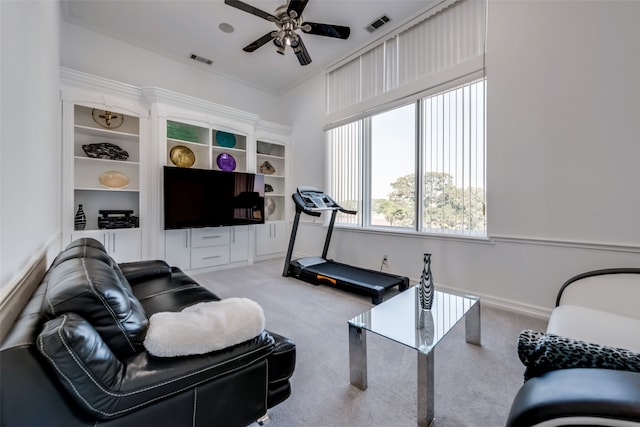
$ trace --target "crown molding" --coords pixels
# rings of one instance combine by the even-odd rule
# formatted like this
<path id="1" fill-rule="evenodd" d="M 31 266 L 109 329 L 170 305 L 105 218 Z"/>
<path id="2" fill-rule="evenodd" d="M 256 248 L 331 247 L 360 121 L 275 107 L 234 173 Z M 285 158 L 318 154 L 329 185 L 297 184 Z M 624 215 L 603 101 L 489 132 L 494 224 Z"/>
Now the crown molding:
<path id="1" fill-rule="evenodd" d="M 141 89 L 143 96 L 149 103 L 168 104 L 204 113 L 235 120 L 254 125 L 260 120 L 258 115 L 198 98 L 156 87 L 148 86 L 143 86 Z"/>
<path id="2" fill-rule="evenodd" d="M 108 79 L 61 66 L 60 71 L 60 80 L 63 85 L 83 89 L 94 91 L 99 90 L 103 90 L 113 95 L 124 96 L 128 98 L 133 98 L 139 100 L 143 97 L 141 89 L 135 86 Z"/>

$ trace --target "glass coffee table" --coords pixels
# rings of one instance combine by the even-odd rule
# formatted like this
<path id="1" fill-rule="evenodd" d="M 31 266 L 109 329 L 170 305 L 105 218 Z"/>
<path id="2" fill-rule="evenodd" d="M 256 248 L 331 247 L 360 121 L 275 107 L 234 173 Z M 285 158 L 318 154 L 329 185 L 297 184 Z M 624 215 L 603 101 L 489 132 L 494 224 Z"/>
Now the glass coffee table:
<path id="1" fill-rule="evenodd" d="M 417 418 L 419 426 L 430 426 L 434 419 L 434 358 L 433 351 L 437 345 L 460 320 L 465 319 L 465 335 L 467 343 L 481 345 L 480 300 L 474 296 L 460 296 L 435 290 L 432 309 L 428 311 L 419 309 L 417 297 L 417 287 L 412 287 L 398 295 L 349 320 L 349 347 L 350 383 L 361 390 L 367 389 L 367 372 L 366 331 L 371 332 L 417 350 L 418 361 L 417 366 Z"/>

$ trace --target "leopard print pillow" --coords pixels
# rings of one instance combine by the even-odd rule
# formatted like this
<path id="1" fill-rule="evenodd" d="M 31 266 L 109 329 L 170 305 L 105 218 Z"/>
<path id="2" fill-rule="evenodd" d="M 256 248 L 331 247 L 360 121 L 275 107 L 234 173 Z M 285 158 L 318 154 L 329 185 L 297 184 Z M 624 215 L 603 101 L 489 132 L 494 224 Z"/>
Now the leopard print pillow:
<path id="1" fill-rule="evenodd" d="M 531 378 L 552 370 L 568 368 L 599 368 L 640 372 L 640 354 L 624 349 L 590 343 L 556 335 L 528 330 L 524 330 L 518 338 L 518 356 L 526 368 L 524 376 L 525 381 Z"/>

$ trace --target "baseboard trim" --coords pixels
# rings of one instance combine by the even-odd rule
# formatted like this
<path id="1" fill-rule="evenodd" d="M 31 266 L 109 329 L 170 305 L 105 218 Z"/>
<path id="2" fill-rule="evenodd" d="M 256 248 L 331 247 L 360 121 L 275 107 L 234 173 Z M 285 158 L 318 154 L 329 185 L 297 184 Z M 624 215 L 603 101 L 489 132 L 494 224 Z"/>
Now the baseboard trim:
<path id="1" fill-rule="evenodd" d="M 481 304 L 519 314 L 544 320 L 547 321 L 551 313 L 551 309 L 539 306 L 521 303 L 506 299 L 462 289 L 436 284 L 436 289 L 458 295 L 472 295 L 480 297 Z M 297 259 L 312 256 L 307 254 L 298 253 L 291 259 Z M 420 280 L 410 277 L 410 284 L 416 284 Z"/>
<path id="2" fill-rule="evenodd" d="M 517 302 L 485 294 L 481 294 L 441 285 L 436 284 L 436 288 L 439 290 L 458 295 L 473 295 L 479 297 L 482 305 L 484 305 L 495 308 L 547 321 L 551 313 L 551 310 L 547 308 Z"/>
<path id="3" fill-rule="evenodd" d="M 22 310 L 25 302 L 29 299 L 42 279 L 47 269 L 46 254 L 43 250 L 34 262 L 28 266 L 26 273 L 22 275 L 21 279 L 17 281 L 4 293 L 0 302 L 0 342 L 3 342 L 8 332 L 16 319 Z"/>
<path id="4" fill-rule="evenodd" d="M 60 234 L 56 234 L 47 242 L 43 248 L 36 252 L 26 265 L 16 274 L 15 278 L 6 285 L 0 291 L 0 343 L 2 343 L 14 322 L 37 287 L 41 282 L 54 255 L 58 253 L 61 242 L 61 238 Z"/>

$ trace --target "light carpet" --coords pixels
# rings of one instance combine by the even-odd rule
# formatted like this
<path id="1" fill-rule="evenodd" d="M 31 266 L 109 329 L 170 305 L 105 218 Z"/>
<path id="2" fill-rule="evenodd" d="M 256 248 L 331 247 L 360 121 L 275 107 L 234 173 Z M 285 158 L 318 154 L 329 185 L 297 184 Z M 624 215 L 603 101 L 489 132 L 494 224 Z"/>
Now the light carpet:
<path id="1" fill-rule="evenodd" d="M 372 307 L 371 298 L 341 291 L 327 286 L 316 286 L 291 278 L 282 277 L 283 260 L 271 260 L 243 267 L 195 275 L 194 279 L 214 292 L 221 298 L 246 297 L 258 302 L 263 308 L 268 329 L 295 340 L 297 348 L 297 364 L 292 380 L 292 394 L 290 398 L 270 410 L 268 427 L 321 426 L 343 427 L 401 427 L 416 426 L 417 354 L 414 350 L 371 333 L 367 335 L 368 373 L 368 387 L 364 392 L 349 384 L 348 332 L 347 321 Z M 545 321 L 481 305 L 482 346 L 477 346 L 465 343 L 464 322 L 460 322 L 436 348 L 434 353 L 435 415 L 437 427 L 495 427 L 504 426 L 512 400 L 523 382 L 524 368 L 518 359 L 516 346 L 519 333 L 525 329 L 546 330 Z M 397 294 L 396 289 L 386 292 L 385 300 Z"/>

